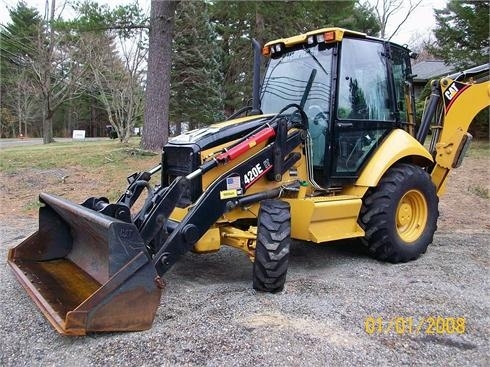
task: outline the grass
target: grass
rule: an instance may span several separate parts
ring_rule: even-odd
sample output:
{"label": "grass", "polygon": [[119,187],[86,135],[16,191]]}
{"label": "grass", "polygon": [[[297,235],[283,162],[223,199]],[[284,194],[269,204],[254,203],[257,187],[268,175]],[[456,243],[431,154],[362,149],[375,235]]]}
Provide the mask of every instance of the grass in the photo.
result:
{"label": "grass", "polygon": [[31,211],[39,209],[42,206],[38,199],[34,199],[36,200],[31,200],[24,205],[23,210],[26,211]]}
{"label": "grass", "polygon": [[[0,181],[2,185],[0,196],[10,199],[4,211],[11,213],[16,211],[32,214],[36,213],[39,207],[37,196],[41,192],[46,192],[62,196],[72,201],[80,203],[90,196],[104,196],[113,201],[117,199],[124,190],[127,184],[126,178],[133,173],[150,169],[159,164],[161,155],[139,149],[140,138],[135,138],[125,145],[113,140],[107,140],[84,142],[68,142],[6,148],[0,150]],[[152,179],[152,184],[158,184],[161,179],[158,175]]]}
{"label": "grass", "polygon": [[468,189],[469,192],[481,198],[486,199],[490,199],[490,194],[488,188],[484,187],[480,185],[476,185],[474,186],[469,186]]}
{"label": "grass", "polygon": [[14,172],[23,168],[49,169],[76,166],[87,168],[111,167],[113,169],[124,168],[125,164],[130,160],[138,160],[145,161],[149,157],[153,158],[156,154],[140,150],[139,147],[139,139],[135,139],[126,144],[122,144],[114,140],[106,141],[55,143],[47,145],[41,145],[16,147],[0,150],[0,171],[9,172]]}
{"label": "grass", "polygon": [[490,141],[485,141],[479,140],[481,141],[474,140],[471,144],[467,154],[467,156],[473,157],[486,158],[490,158]]}

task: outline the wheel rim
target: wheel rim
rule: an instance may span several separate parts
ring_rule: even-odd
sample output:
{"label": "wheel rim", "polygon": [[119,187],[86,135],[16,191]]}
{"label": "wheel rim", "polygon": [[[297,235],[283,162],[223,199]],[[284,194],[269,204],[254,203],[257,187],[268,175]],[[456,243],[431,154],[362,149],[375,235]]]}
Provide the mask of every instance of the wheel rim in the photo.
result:
{"label": "wheel rim", "polygon": [[402,240],[408,243],[414,242],[421,236],[425,229],[427,223],[428,213],[428,205],[424,195],[419,190],[410,190],[404,194],[399,203],[396,213],[396,220],[397,232]]}

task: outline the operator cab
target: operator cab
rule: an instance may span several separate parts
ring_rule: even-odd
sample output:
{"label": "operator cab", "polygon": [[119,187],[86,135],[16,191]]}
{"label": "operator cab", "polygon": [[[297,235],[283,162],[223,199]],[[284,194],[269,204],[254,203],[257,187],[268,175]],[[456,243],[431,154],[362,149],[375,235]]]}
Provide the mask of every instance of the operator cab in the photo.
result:
{"label": "operator cab", "polygon": [[328,188],[355,181],[368,158],[392,129],[404,126],[411,118],[408,112],[413,110],[413,106],[407,106],[407,102],[411,84],[411,74],[409,50],[405,48],[383,40],[369,37],[362,33],[352,32],[337,28],[327,28],[287,39],[276,40],[265,45],[263,53],[271,57],[262,85],[261,96],[261,109],[265,114],[278,112],[288,104],[295,103],[301,106],[308,118],[308,148],[310,180],[320,188]]}

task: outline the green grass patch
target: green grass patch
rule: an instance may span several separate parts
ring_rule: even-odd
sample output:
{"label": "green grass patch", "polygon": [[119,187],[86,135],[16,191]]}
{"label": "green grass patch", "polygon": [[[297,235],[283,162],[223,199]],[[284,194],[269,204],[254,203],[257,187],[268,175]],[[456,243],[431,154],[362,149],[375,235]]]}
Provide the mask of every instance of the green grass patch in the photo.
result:
{"label": "green grass patch", "polygon": [[34,200],[32,200],[26,203],[23,208],[24,211],[30,211],[39,209],[42,206],[38,199],[37,198]]}
{"label": "green grass patch", "polygon": [[489,158],[490,156],[490,143],[489,141],[477,140],[478,141],[473,140],[468,151],[467,155],[472,157],[476,157]]}
{"label": "green grass patch", "polygon": [[481,198],[486,199],[490,199],[489,189],[480,185],[476,185],[474,186],[469,186],[468,189],[469,192]]}
{"label": "green grass patch", "polygon": [[146,151],[139,149],[139,139],[132,139],[129,143],[123,144],[113,140],[109,141],[73,142],[54,143],[46,145],[42,145],[15,147],[0,150],[0,171],[10,172],[14,172],[20,169],[31,168],[44,169],[61,168],[73,166],[78,166],[84,168],[102,168],[107,166],[124,169],[128,161],[143,160],[156,155],[155,153]]}

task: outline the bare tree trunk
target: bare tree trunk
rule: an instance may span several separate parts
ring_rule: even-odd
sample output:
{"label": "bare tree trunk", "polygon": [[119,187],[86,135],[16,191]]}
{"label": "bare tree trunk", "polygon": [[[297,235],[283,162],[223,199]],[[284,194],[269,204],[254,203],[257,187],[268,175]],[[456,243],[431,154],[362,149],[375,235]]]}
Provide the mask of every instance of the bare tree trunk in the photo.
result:
{"label": "bare tree trunk", "polygon": [[[52,57],[54,48],[54,29],[53,25],[55,14],[55,0],[51,0],[51,4],[49,22],[49,42],[47,56],[45,61],[44,76],[44,80],[45,84],[44,86],[45,92],[44,96],[43,119],[43,144],[48,144],[54,142],[53,136],[52,123],[52,113],[50,108],[51,88],[51,68],[52,70],[51,61]],[[48,6],[48,1],[46,1],[46,6]]]}
{"label": "bare tree trunk", "polygon": [[142,144],[143,148],[156,151],[161,150],[168,139],[170,84],[172,37],[176,7],[179,1],[163,1],[151,1],[149,43],[148,66],[144,122]]}
{"label": "bare tree trunk", "polygon": [[175,129],[174,134],[176,135],[180,135],[182,132],[182,123],[181,121],[177,121],[175,124]]}
{"label": "bare tree trunk", "polygon": [[17,101],[17,116],[19,125],[18,127],[19,131],[18,132],[18,136],[21,136],[22,134],[22,116],[23,118],[22,110],[21,101],[20,97]]}
{"label": "bare tree trunk", "polygon": [[48,144],[54,142],[52,128],[52,116],[49,110],[48,102],[44,102],[42,118],[43,126],[43,144]]}

